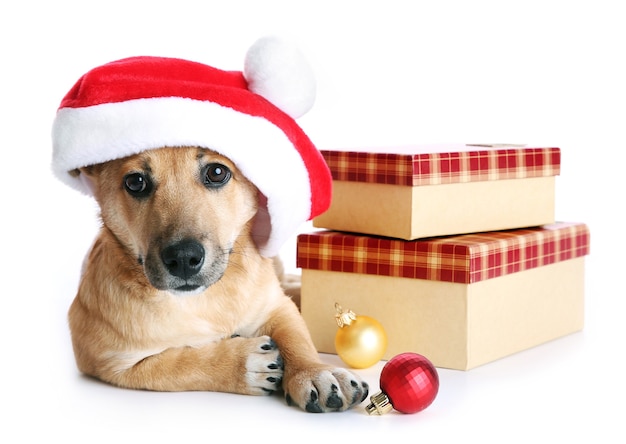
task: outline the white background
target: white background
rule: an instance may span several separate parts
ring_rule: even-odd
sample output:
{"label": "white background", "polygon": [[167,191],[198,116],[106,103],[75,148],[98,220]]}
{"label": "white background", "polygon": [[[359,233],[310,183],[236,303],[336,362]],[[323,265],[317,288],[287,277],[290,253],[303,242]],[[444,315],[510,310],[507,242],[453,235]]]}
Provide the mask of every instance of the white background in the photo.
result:
{"label": "white background", "polygon": [[[410,442],[565,442],[569,441],[626,442],[623,369],[625,292],[624,191],[625,15],[616,1],[384,1],[211,1],[58,1],[4,2],[0,9],[0,79],[2,152],[0,242],[2,305],[0,310],[1,390],[0,442],[209,442],[218,439],[261,442],[296,442],[303,439]],[[74,294],[81,261],[97,227],[94,202],[56,182],[49,173],[51,123],[61,98],[84,71],[106,62],[131,55],[158,55],[188,58],[226,69],[241,69],[245,50],[258,37],[269,32],[291,36],[309,57],[319,79],[317,106],[299,122],[319,148],[416,143],[509,142],[561,147],[563,169],[557,180],[557,220],[586,222],[591,230],[591,253],[586,262],[586,325],[584,331],[467,372],[440,370],[441,390],[431,407],[415,415],[391,414],[369,418],[360,406],[346,413],[311,415],[286,406],[280,397],[259,398],[213,393],[153,393],[116,389],[80,376],[74,366],[65,315]],[[381,364],[361,372],[376,392]],[[295,251],[293,241],[283,251],[290,268]],[[341,364],[334,355],[323,358]]]}

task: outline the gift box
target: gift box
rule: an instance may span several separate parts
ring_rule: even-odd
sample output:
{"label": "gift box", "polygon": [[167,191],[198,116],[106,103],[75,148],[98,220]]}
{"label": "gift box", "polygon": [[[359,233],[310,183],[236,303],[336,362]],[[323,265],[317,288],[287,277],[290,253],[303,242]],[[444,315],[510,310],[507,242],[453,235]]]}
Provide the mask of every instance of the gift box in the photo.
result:
{"label": "gift box", "polygon": [[385,360],[403,352],[412,351],[426,356],[438,367],[467,370],[582,329],[584,322],[584,256],[589,253],[589,231],[585,224],[560,222],[533,228],[471,234],[408,241],[325,230],[300,234],[297,240],[297,264],[301,271],[301,311],[319,352],[335,353],[334,339],[338,328],[335,318],[335,303],[358,314],[376,318],[384,327],[389,338]]}
{"label": "gift box", "polygon": [[313,227],[392,237],[409,240],[427,237],[518,228],[553,223],[555,219],[555,178],[560,172],[560,148],[530,148],[521,146],[475,145],[449,145],[419,146],[345,151],[325,150],[321,151],[331,171],[333,179],[333,198],[329,209],[313,220]]}

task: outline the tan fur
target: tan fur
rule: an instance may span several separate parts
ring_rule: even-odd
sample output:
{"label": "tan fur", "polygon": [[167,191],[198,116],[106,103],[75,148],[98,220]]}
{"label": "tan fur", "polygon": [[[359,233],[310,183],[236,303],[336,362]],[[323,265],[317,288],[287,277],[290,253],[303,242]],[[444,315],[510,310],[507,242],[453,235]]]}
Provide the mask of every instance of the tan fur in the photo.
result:
{"label": "tan fur", "polygon": [[[321,362],[296,305],[283,291],[273,261],[260,255],[249,232],[257,207],[257,190],[228,159],[202,148],[177,148],[152,150],[130,157],[80,169],[81,178],[89,182],[101,210],[102,227],[86,259],[78,293],[69,311],[69,320],[77,365],[82,372],[121,387],[167,391],[196,390],[221,391],[253,395],[266,394],[282,388],[289,402],[309,411],[345,410],[361,402],[367,395],[367,384],[347,370],[329,366]],[[204,247],[205,256],[201,271],[193,278],[209,285],[204,291],[190,293],[167,287],[181,283],[164,269],[161,253],[167,246],[186,239],[194,239]],[[224,186],[212,189],[202,184],[202,166],[217,162],[231,169],[232,177]],[[150,196],[138,198],[128,193],[123,184],[128,173],[142,173],[153,183]],[[278,169],[267,174],[281,174]]]}

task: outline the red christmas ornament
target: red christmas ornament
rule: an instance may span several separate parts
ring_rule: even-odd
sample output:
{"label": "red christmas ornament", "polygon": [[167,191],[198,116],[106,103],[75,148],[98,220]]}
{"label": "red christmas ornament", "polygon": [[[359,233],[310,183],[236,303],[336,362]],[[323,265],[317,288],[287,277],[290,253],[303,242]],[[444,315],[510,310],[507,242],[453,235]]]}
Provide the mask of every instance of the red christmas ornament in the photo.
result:
{"label": "red christmas ornament", "polygon": [[382,415],[394,409],[402,413],[416,413],[428,407],[436,397],[439,387],[439,379],[437,371],[433,364],[424,356],[414,353],[403,353],[394,357],[386,363],[381,372],[380,381],[381,392],[372,396],[366,410],[370,415],[375,414]]}

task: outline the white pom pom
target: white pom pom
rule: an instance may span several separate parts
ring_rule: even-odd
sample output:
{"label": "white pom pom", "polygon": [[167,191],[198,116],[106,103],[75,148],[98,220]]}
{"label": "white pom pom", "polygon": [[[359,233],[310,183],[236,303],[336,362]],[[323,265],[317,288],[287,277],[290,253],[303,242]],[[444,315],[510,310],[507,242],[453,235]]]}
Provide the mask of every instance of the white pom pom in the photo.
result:
{"label": "white pom pom", "polygon": [[312,106],[315,100],[316,88],[314,73],[304,56],[295,45],[277,37],[269,36],[257,40],[249,49],[246,56],[243,73],[248,83],[249,90],[264,97],[277,107],[295,119],[305,114]]}

